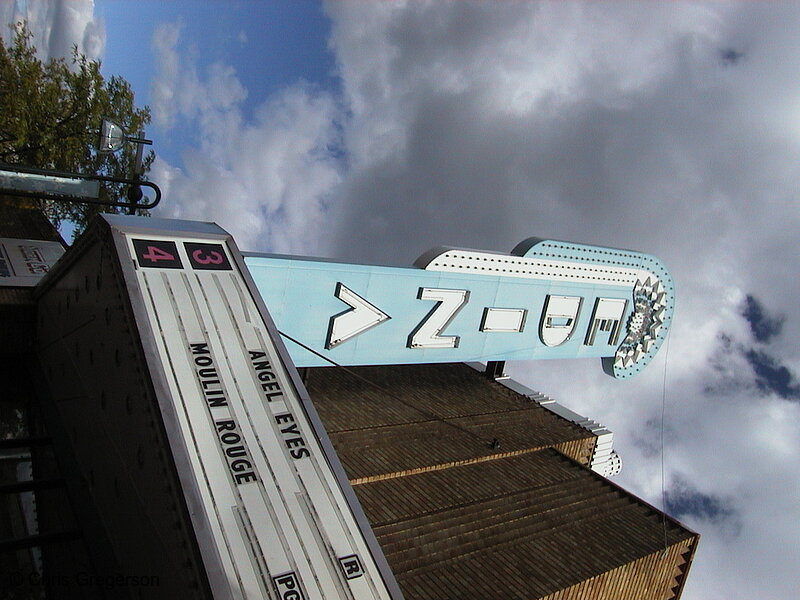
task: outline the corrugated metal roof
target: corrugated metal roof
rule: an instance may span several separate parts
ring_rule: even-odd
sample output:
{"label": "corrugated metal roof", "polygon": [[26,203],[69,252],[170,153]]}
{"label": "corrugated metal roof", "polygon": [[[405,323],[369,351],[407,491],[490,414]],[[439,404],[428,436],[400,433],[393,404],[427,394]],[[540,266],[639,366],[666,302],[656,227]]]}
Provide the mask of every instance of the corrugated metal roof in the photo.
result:
{"label": "corrugated metal roof", "polygon": [[667,520],[667,547],[665,552],[663,515],[587,468],[596,438],[592,434],[462,364],[309,369],[306,385],[407,600],[577,598],[625,600],[666,600],[680,593],[683,577],[698,537],[672,520]]}

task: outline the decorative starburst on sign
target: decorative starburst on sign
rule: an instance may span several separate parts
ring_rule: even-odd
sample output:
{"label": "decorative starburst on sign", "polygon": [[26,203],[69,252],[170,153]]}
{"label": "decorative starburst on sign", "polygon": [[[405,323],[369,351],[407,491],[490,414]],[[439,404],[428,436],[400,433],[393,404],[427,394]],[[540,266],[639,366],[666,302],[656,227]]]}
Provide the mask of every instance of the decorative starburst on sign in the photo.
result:
{"label": "decorative starburst on sign", "polygon": [[663,325],[663,321],[666,309],[666,293],[660,280],[648,278],[643,282],[639,279],[634,288],[633,296],[634,310],[627,323],[627,334],[616,352],[614,365],[624,368],[636,363],[652,348]]}

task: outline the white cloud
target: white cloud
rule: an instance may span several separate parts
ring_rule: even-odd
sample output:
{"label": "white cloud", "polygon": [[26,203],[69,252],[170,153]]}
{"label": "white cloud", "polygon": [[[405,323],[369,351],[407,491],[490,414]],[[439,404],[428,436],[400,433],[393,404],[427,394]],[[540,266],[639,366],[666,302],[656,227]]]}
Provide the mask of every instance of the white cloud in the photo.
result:
{"label": "white cloud", "polygon": [[177,45],[180,35],[181,25],[172,23],[162,23],[155,30],[152,42],[157,64],[157,75],[152,84],[152,113],[156,125],[165,128],[171,127],[178,109],[176,102],[176,97],[180,90],[178,83],[181,68]]}
{"label": "white cloud", "polygon": [[[64,57],[71,58],[73,45],[77,45],[78,51],[94,61],[100,59],[104,53],[106,36],[103,22],[94,16],[94,0],[0,0],[0,23],[11,24],[24,20],[34,35],[33,39],[39,55],[42,59]],[[10,31],[3,30],[2,36],[7,42],[10,38]]]}
{"label": "white cloud", "polygon": [[326,213],[331,191],[340,181],[340,163],[332,149],[339,146],[340,108],[330,95],[300,83],[285,89],[262,103],[251,121],[245,121],[240,107],[247,94],[230,65],[213,63],[204,75],[199,74],[194,61],[180,52],[180,26],[161,25],[153,39],[159,59],[159,71],[153,87],[155,121],[163,127],[172,127],[181,119],[183,126],[196,131],[196,145],[184,153],[182,169],[157,159],[151,172],[152,178],[161,185],[165,198],[161,215],[215,221],[233,233],[241,247],[250,251],[265,250],[289,253],[319,253],[324,243],[319,234],[325,229]]}
{"label": "white cloud", "polygon": [[[414,2],[386,3],[331,2],[332,37],[350,117],[343,132],[350,168],[337,191],[337,256],[409,265],[425,249],[441,244],[503,250],[532,235],[641,250],[656,255],[668,265],[678,286],[678,309],[669,347],[665,441],[667,482],[725,506],[730,515],[686,517],[704,535],[684,599],[782,599],[796,595],[800,512],[795,499],[800,482],[793,450],[800,441],[800,406],[759,388],[746,349],[759,348],[798,372],[800,322],[795,275],[800,269],[796,243],[800,222],[795,190],[800,189],[797,69],[800,57],[794,49],[800,28],[800,8],[792,4]],[[625,465],[619,482],[656,504],[661,504],[660,431],[665,350],[637,380],[617,383],[601,373],[599,361],[549,361],[512,365],[514,376],[613,428]],[[786,316],[783,334],[759,346],[741,315],[746,294],[754,294],[769,310]]]}
{"label": "white cloud", "polygon": [[227,122],[238,110],[238,104],[246,98],[247,92],[237,78],[233,68],[218,62],[211,64],[205,79],[199,74],[194,59],[181,57],[178,47],[182,25],[178,23],[164,23],[157,27],[153,36],[153,45],[156,53],[158,73],[152,85],[153,114],[156,125],[168,130],[174,126],[177,118],[182,118],[198,127],[201,132],[214,136],[225,132],[205,130],[219,128],[221,123],[230,127],[237,124]]}

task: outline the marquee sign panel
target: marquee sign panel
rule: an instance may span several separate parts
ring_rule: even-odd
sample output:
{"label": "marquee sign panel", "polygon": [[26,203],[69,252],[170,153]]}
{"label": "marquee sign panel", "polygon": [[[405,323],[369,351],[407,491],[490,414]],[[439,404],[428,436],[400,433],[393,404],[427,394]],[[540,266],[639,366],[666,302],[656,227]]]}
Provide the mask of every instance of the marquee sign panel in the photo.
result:
{"label": "marquee sign panel", "polygon": [[285,341],[296,366],[352,365],[524,360],[552,358],[602,358],[604,371],[617,378],[628,378],[641,370],[654,356],[667,334],[674,308],[675,288],[666,268],[654,257],[636,252],[532,238],[519,244],[510,255],[463,249],[435,249],[421,256],[414,268],[348,264],[294,257],[248,254],[244,260]]}
{"label": "marquee sign panel", "polygon": [[238,267],[236,250],[228,235],[200,237],[189,232],[128,229],[117,227],[129,257],[122,262],[134,265],[136,294],[142,299],[180,428],[222,569],[232,598],[275,598],[293,600],[318,598],[383,599],[398,598],[390,590],[392,575],[377,563],[380,551],[364,538],[370,534],[353,514],[361,510],[342,491],[347,484],[329,466],[338,463],[316,418],[292,379],[275,335]]}

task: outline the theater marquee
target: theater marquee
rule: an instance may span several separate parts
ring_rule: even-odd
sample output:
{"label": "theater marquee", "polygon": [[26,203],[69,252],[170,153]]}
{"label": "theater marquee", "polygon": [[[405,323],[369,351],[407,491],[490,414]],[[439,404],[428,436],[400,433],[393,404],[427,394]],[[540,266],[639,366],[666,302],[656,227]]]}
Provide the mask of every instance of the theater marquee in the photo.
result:
{"label": "theater marquee", "polygon": [[[215,226],[179,222],[108,217],[125,265],[133,265],[129,282],[132,302],[142,301],[155,346],[152,351],[169,387],[169,396],[189,457],[216,555],[230,590],[216,590],[222,597],[297,600],[320,598],[362,599],[399,598],[395,585],[323,429],[297,378],[266,312],[240,269],[242,262],[230,236]],[[163,229],[141,228],[159,223]]]}
{"label": "theater marquee", "polygon": [[672,317],[675,297],[674,285],[665,267],[653,256],[636,252],[532,238],[519,244],[510,255],[463,249],[437,249],[424,254],[412,268],[348,264],[292,257],[249,254],[244,258],[261,295],[286,342],[295,366],[395,364],[438,362],[497,361],[600,357],[605,371],[616,378],[628,378],[641,370],[653,357],[666,337]]}

